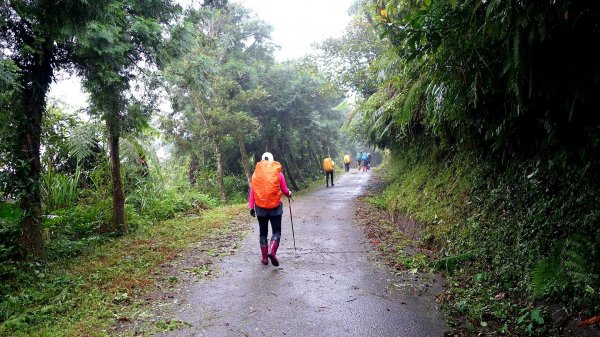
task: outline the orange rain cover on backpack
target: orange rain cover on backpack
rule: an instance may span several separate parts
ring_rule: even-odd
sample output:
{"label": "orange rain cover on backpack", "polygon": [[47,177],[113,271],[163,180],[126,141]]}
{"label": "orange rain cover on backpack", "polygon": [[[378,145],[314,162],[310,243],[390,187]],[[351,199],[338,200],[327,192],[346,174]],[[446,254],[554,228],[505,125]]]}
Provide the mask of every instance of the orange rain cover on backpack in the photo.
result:
{"label": "orange rain cover on backpack", "polygon": [[279,174],[282,170],[280,162],[264,160],[257,163],[252,178],[251,183],[255,201],[255,204],[261,208],[272,209],[277,207],[281,201],[282,192],[280,187]]}
{"label": "orange rain cover on backpack", "polygon": [[332,172],[334,170],[334,166],[331,158],[325,158],[323,162],[323,167],[324,171],[328,172]]}

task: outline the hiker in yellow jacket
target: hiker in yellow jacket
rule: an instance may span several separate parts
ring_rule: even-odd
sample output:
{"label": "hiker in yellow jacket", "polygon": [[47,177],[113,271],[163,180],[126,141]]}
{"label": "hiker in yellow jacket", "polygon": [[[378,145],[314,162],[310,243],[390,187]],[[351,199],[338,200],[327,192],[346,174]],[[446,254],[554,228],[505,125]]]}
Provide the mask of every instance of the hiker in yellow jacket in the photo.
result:
{"label": "hiker in yellow jacket", "polygon": [[328,157],[323,160],[323,168],[326,174],[326,187],[329,187],[329,177],[331,177],[331,185],[333,188],[334,184],[334,172],[335,164],[333,160],[329,157]]}
{"label": "hiker in yellow jacket", "polygon": [[344,162],[345,172],[349,172],[350,167],[351,157],[349,154],[346,154],[343,159]]}

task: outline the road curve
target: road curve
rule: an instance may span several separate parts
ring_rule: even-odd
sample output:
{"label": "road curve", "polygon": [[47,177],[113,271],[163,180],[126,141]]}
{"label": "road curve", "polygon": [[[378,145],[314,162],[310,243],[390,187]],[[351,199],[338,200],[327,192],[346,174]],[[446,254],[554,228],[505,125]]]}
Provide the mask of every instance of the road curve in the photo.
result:
{"label": "road curve", "polygon": [[187,286],[181,294],[179,309],[175,313],[176,319],[187,322],[190,326],[163,334],[162,336],[384,336],[428,337],[442,336],[447,329],[442,316],[436,309],[431,296],[420,297],[392,285],[403,282],[387,270],[376,263],[372,249],[353,220],[356,199],[368,183],[371,173],[353,171],[339,175],[334,187],[318,189],[299,198],[292,203],[296,250],[293,245],[288,204],[284,204],[282,239],[278,256],[280,267],[265,266],[260,263],[260,252],[258,242],[258,223],[248,224],[255,229],[240,243],[238,251],[221,262],[219,276],[213,279]]}

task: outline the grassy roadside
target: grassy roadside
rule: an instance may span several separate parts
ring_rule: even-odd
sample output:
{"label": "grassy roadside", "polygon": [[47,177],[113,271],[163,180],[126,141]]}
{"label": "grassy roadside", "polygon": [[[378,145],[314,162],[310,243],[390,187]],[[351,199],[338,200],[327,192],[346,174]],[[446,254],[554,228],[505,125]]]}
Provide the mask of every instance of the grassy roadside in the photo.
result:
{"label": "grassy roadside", "polygon": [[[165,263],[188,252],[198,243],[202,245],[201,250],[209,256],[215,257],[229,252],[232,247],[223,246],[222,242],[213,238],[227,237],[244,231],[244,226],[248,221],[245,203],[206,210],[199,214],[184,215],[146,227],[142,227],[135,233],[97,245],[90,245],[80,256],[47,266],[33,265],[32,279],[23,286],[19,291],[3,302],[3,312],[10,313],[11,306],[21,306],[13,312],[23,312],[0,324],[0,336],[104,336],[114,334],[117,325],[144,314],[145,295],[162,286],[179,281],[175,275],[164,275],[165,269],[159,268]],[[199,276],[204,275],[205,266],[197,266],[192,270]],[[169,323],[158,325],[159,329],[169,329]]]}
{"label": "grassy roadside", "polygon": [[374,247],[377,254],[377,260],[390,268],[394,274],[398,275],[403,282],[394,285],[417,294],[421,296],[427,292],[432,301],[440,290],[444,279],[433,273],[431,268],[435,254],[420,241],[420,229],[416,223],[406,218],[396,217],[388,211],[382,198],[386,186],[385,173],[386,167],[379,166],[373,170],[373,176],[363,195],[358,200],[355,217],[357,222],[363,230],[368,241]]}
{"label": "grassy roadside", "polygon": [[[598,203],[592,187],[565,182],[530,167],[528,162],[518,163],[500,172],[475,158],[461,157],[436,161],[415,152],[406,151],[396,155],[385,169],[385,191],[367,199],[369,203],[387,212],[391,223],[375,226],[374,238],[388,263],[399,269],[427,270],[434,269],[443,272],[447,279],[447,288],[438,298],[455,329],[449,336],[599,336],[600,332],[597,327],[575,327],[575,323],[598,314],[598,287],[597,260],[600,237],[597,233]],[[413,222],[419,228],[416,249],[412,248],[406,253],[408,230],[414,229]]]}

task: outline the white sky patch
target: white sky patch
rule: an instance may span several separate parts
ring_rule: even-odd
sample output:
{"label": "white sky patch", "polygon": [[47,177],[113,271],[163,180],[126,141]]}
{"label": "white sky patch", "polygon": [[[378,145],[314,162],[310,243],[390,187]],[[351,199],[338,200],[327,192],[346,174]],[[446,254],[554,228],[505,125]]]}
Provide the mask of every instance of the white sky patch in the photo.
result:
{"label": "white sky patch", "polygon": [[90,96],[86,93],[84,93],[81,87],[81,82],[80,78],[74,75],[70,75],[67,73],[62,72],[56,75],[56,81],[51,84],[49,93],[49,97],[62,101],[68,104],[74,111],[82,109],[88,106],[87,98]]}
{"label": "white sky patch", "polygon": [[243,0],[238,2],[255,12],[258,17],[273,26],[272,40],[282,48],[274,54],[278,61],[302,57],[310,53],[312,49],[310,45],[330,37],[338,37],[342,35],[350,19],[347,11],[355,0]]}

